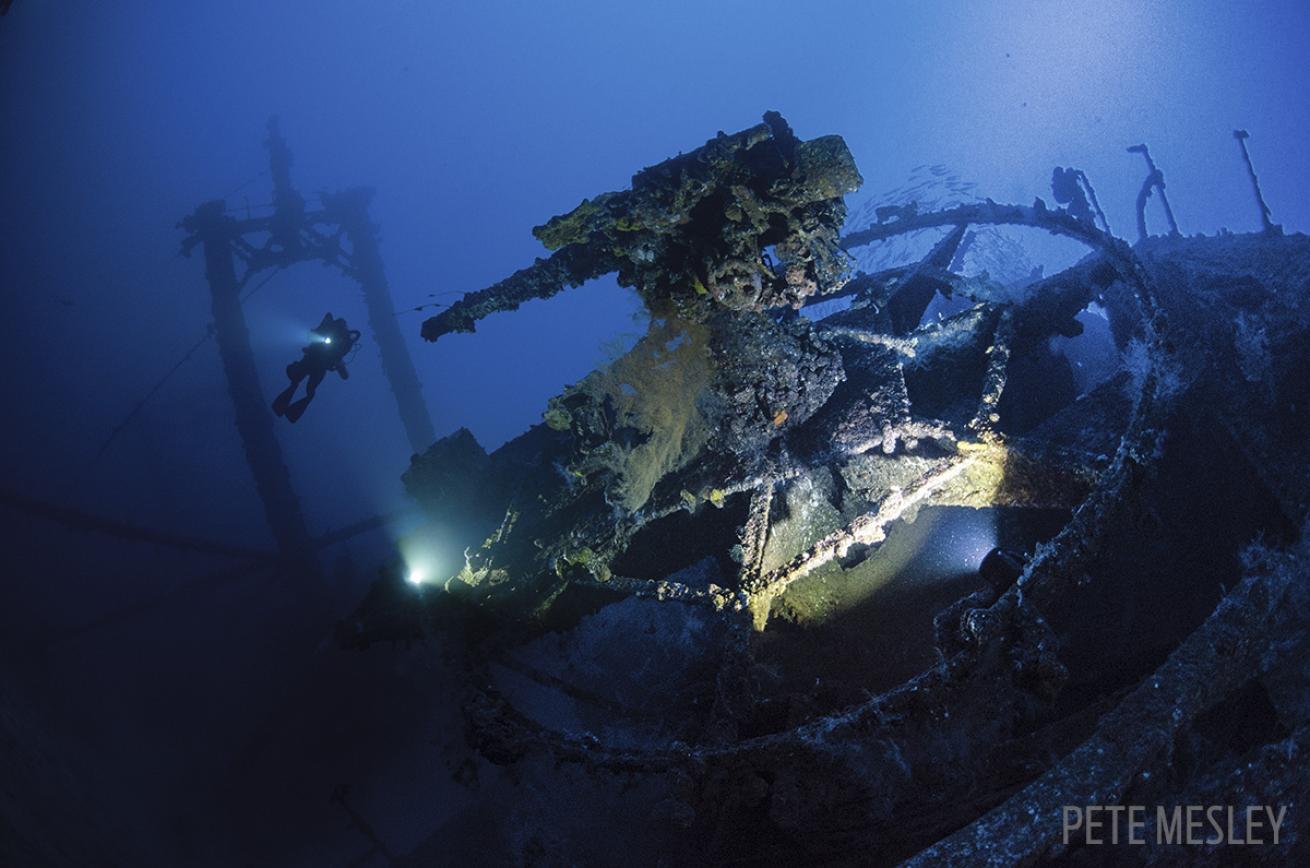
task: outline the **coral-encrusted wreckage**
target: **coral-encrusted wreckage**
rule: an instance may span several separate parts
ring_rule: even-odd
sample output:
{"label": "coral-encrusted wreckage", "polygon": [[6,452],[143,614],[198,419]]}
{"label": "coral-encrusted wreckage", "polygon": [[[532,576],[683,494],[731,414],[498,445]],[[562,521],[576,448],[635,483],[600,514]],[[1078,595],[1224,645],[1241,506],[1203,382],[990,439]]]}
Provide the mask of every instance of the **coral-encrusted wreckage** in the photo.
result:
{"label": "coral-encrusted wreckage", "polygon": [[[1310,745],[1309,554],[1300,540],[1310,483],[1310,238],[1268,229],[1259,235],[1149,237],[1132,247],[1073,210],[975,201],[942,210],[879,208],[879,220],[843,236],[844,200],[862,181],[840,137],[800,141],[776,113],[762,124],[637,173],[629,191],[600,195],[535,230],[554,254],[429,319],[424,337],[471,330],[477,319],[613,271],[640,294],[651,315],[649,331],[628,353],[552,399],[540,424],[489,455],[464,429],[417,455],[403,480],[430,520],[413,538],[447,554],[441,581],[412,588],[401,565],[384,575],[340,634],[351,647],[399,638],[458,646],[470,753],[459,776],[488,763],[516,770],[487,811],[504,811],[499,858],[544,865],[604,860],[607,838],[678,864],[1024,864],[1055,858],[1095,865],[1104,854],[1060,842],[1062,805],[1292,804],[1279,848],[1261,854],[1288,864],[1310,860],[1310,780],[1303,753]],[[962,515],[988,516],[997,539],[1028,552],[1021,576],[1006,585],[976,581],[977,560],[949,583],[905,587],[894,578],[915,549],[950,548],[946,526]],[[1084,244],[1087,255],[1067,270],[1015,287],[960,268],[971,234],[992,226],[1032,227]],[[1080,334],[1088,307],[1101,313],[1121,365],[1081,394],[1054,342]],[[916,232],[931,239],[918,260],[867,273],[851,269],[854,251]],[[1227,864],[1230,850],[1144,846],[1130,854],[1138,862]],[[957,302],[949,316],[923,316],[940,297]],[[821,316],[797,313],[808,303],[833,301]]]}

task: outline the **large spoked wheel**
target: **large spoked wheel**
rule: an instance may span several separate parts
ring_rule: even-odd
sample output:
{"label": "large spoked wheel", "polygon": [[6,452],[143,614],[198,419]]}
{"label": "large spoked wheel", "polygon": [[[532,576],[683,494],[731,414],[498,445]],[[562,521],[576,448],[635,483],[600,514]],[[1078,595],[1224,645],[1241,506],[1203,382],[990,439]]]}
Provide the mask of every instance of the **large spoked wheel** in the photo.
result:
{"label": "large spoked wheel", "polygon": [[[564,635],[534,639],[529,646],[500,647],[470,671],[469,723],[485,755],[508,760],[535,748],[594,766],[650,772],[766,758],[787,745],[798,747],[822,739],[877,740],[888,709],[911,703],[920,710],[941,706],[971,678],[984,685],[997,674],[979,663],[996,644],[1043,645],[1042,604],[1085,583],[1081,566],[1138,472],[1155,451],[1160,403],[1158,383],[1165,357],[1154,292],[1145,270],[1128,245],[1063,212],[988,202],[914,216],[852,234],[844,242],[847,249],[938,226],[952,230],[926,259],[879,273],[859,275],[840,292],[856,299],[850,310],[817,321],[816,331],[855,354],[866,352],[893,395],[876,395],[884,411],[856,437],[829,430],[834,447],[825,455],[781,461],[772,474],[720,481],[717,506],[738,511],[739,530],[721,541],[740,568],[730,587],[699,583],[680,574],[654,581],[612,575],[603,586],[619,599]],[[1057,505],[1072,510],[1070,522],[1031,557],[1018,581],[969,617],[1009,625],[1011,629],[973,629],[972,640],[944,650],[938,662],[890,690],[841,708],[806,714],[804,709],[760,711],[770,700],[754,652],[768,630],[771,608],[795,585],[830,563],[877,558],[892,523],[928,505]],[[1118,440],[1105,453],[1089,454],[1083,445],[1044,436],[1010,437],[1001,431],[998,406],[1006,385],[1015,335],[1053,333],[1057,320],[1081,309],[1111,283],[1136,319],[1138,359],[1132,404],[1120,419]],[[1033,285],[1021,302],[1002,297],[948,269],[951,258],[968,226],[1033,226],[1086,244],[1097,257]],[[789,487],[813,484],[814,470],[849,474],[852,461],[876,462],[877,472],[858,498],[811,527],[804,544],[778,545]],[[906,372],[960,364],[963,358],[982,376],[972,412],[949,420],[919,415],[905,386]],[[975,304],[947,320],[912,329],[880,328],[900,293],[926,287],[962,294]],[[646,527],[686,511],[677,503],[647,510],[618,536],[630,544]],[[645,659],[595,659],[594,668],[564,656],[609,653],[651,654]],[[571,707],[566,715],[541,714],[550,694]],[[659,650],[669,636],[682,636],[686,648]],[[861,409],[852,401],[848,413],[825,416],[836,423]],[[643,630],[652,638],[646,647],[630,639]]]}

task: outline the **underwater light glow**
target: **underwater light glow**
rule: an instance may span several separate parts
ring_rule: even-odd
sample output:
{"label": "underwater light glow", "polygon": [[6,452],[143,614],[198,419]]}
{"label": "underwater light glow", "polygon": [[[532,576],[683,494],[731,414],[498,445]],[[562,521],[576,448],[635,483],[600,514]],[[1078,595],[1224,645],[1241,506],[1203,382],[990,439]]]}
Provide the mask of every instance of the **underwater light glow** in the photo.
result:
{"label": "underwater light glow", "polygon": [[322,341],[326,344],[331,344],[333,340],[329,337],[324,337]]}
{"label": "underwater light glow", "polygon": [[443,555],[443,548],[430,537],[431,529],[426,528],[416,533],[407,535],[397,541],[397,549],[398,559],[395,564],[395,568],[408,584],[416,588],[441,587],[443,580],[451,574],[451,566]]}

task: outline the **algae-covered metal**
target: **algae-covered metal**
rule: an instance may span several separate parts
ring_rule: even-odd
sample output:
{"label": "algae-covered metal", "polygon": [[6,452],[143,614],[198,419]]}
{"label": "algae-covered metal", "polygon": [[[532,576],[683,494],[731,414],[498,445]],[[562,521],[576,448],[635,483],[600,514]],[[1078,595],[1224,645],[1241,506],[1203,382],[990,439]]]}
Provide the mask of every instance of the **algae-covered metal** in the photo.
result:
{"label": "algae-covered metal", "polygon": [[761,124],[731,135],[721,133],[700,148],[637,172],[629,190],[601,194],[533,229],[538,239],[555,253],[481,291],[471,293],[423,324],[422,337],[432,341],[447,333],[473,331],[477,321],[494,312],[514,309],[527,300],[549,297],[567,287],[616,271],[620,284],[636,288],[651,309],[672,310],[686,319],[704,319],[717,309],[760,310],[786,305],[799,306],[806,297],[839,285],[847,268],[837,240],[847,212],[842,198],[863,183],[849,150],[839,135],[800,141],[779,113],[769,111]]}

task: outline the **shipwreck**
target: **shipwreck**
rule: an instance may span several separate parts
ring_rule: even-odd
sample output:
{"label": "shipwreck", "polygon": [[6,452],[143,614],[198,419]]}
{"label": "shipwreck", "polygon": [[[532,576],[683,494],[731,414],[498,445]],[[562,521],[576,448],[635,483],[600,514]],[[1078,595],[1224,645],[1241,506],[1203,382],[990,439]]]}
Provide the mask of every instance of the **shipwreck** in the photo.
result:
{"label": "shipwreck", "polygon": [[[862,180],[839,136],[802,140],[773,112],[759,124],[638,172],[627,190],[601,194],[533,230],[551,254],[493,286],[467,295],[423,323],[425,339],[474,330],[477,320],[611,272],[639,293],[650,315],[648,332],[622,357],[562,391],[530,430],[490,454],[464,429],[417,453],[403,480],[428,521],[401,548],[432,555],[389,565],[338,635],[347,648],[394,641],[432,643],[463,673],[468,753],[454,773],[476,788],[478,767],[515,768],[514,834],[503,855],[530,865],[595,856],[596,834],[658,846],[673,864],[1028,864],[1045,859],[1095,860],[1061,839],[1061,806],[1097,804],[1306,804],[1310,786],[1302,755],[1310,741],[1306,524],[1310,473],[1310,238],[1281,233],[1257,189],[1263,232],[1197,237],[1147,233],[1144,208],[1165,182],[1149,154],[1136,244],[1123,240],[1069,188],[1066,207],[973,200],[937,210],[901,202],[854,226],[843,200]],[[1016,283],[963,266],[979,232],[995,226],[1024,226],[1073,240],[1086,252],[1071,268]],[[1083,389],[1052,342],[1081,334],[1090,309],[1103,322],[1116,364]],[[875,271],[856,266],[860,249],[913,235],[926,240],[922,256]],[[934,581],[900,580],[920,551],[957,547],[964,553]],[[1289,864],[1310,857],[1310,816],[1293,814],[1276,852]],[[986,583],[976,565],[993,545],[1020,552],[1014,576]],[[642,821],[598,833],[586,806],[605,802]],[[987,531],[973,548],[946,540],[980,516]],[[418,864],[451,842],[446,834],[395,864]],[[1148,846],[1135,857],[1173,865],[1178,852]],[[935,299],[951,299],[949,314],[924,316]],[[1186,854],[1219,865],[1221,850]]]}

